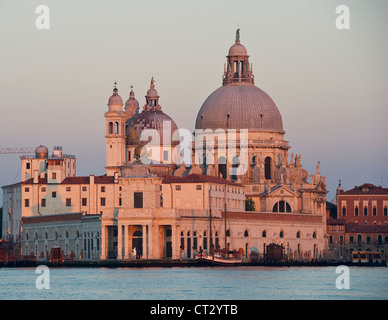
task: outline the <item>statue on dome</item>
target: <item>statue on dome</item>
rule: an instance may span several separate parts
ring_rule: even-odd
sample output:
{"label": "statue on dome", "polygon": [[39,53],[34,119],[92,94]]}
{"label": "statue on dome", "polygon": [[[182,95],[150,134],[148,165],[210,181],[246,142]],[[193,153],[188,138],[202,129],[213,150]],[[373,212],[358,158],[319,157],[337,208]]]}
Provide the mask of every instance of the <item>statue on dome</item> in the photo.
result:
{"label": "statue on dome", "polygon": [[239,42],[240,42],[240,34],[239,30],[241,29],[237,29],[236,34],[236,40],[234,41]]}

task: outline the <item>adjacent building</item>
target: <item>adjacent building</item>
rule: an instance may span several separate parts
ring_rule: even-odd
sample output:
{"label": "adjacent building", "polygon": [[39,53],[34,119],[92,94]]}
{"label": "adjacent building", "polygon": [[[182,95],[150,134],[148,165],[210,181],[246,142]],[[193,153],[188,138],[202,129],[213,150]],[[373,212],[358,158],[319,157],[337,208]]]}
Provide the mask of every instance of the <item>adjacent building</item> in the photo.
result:
{"label": "adjacent building", "polygon": [[337,258],[350,259],[352,252],[359,251],[363,251],[380,252],[385,261],[387,257],[388,241],[388,189],[368,183],[364,183],[363,185],[357,186],[350,190],[344,191],[340,184],[337,190],[336,200],[337,204],[337,218],[332,218],[328,219],[328,235],[330,252]]}

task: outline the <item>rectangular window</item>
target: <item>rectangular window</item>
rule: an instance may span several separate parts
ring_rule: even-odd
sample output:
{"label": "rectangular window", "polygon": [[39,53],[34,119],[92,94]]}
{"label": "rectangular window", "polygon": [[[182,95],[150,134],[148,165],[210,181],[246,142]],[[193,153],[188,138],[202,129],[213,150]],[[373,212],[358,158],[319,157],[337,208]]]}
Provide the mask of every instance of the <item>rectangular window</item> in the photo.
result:
{"label": "rectangular window", "polygon": [[181,190],[181,185],[176,185],[175,188],[177,190]]}
{"label": "rectangular window", "polygon": [[342,215],[345,216],[346,216],[346,207],[343,207],[342,210]]}
{"label": "rectangular window", "polygon": [[87,206],[87,198],[82,198],[82,206]]}
{"label": "rectangular window", "polygon": [[134,195],[134,208],[143,208],[143,193],[141,192],[135,192]]}
{"label": "rectangular window", "polygon": [[26,164],[26,169],[30,169],[30,163],[28,161]]}
{"label": "rectangular window", "polygon": [[29,199],[25,199],[25,207],[29,207]]}
{"label": "rectangular window", "polygon": [[85,186],[83,186],[82,189],[82,191],[87,191],[87,187]]}
{"label": "rectangular window", "polygon": [[105,206],[105,198],[101,198],[100,201],[101,206]]}
{"label": "rectangular window", "polygon": [[196,190],[202,190],[202,185],[196,185]]}
{"label": "rectangular window", "polygon": [[66,191],[69,192],[71,191],[71,187],[66,187]]}
{"label": "rectangular window", "polygon": [[67,207],[71,206],[71,198],[66,198],[66,205]]}
{"label": "rectangular window", "polygon": [[52,173],[52,179],[56,179],[56,173]]}
{"label": "rectangular window", "polygon": [[44,199],[41,199],[41,207],[46,207],[46,199],[42,198]]}
{"label": "rectangular window", "polygon": [[56,191],[52,192],[52,198],[56,198],[56,192],[54,192]]}
{"label": "rectangular window", "polygon": [[163,151],[163,159],[164,161],[168,161],[169,157],[169,155],[168,151]]}
{"label": "rectangular window", "polygon": [[105,192],[105,186],[101,186],[101,192]]}
{"label": "rectangular window", "polygon": [[26,187],[25,190],[25,192],[29,192],[29,187]]}
{"label": "rectangular window", "polygon": [[41,190],[42,192],[46,192],[46,187],[42,187]]}
{"label": "rectangular window", "polygon": [[131,160],[131,153],[132,152],[128,151],[128,157],[127,161],[130,162]]}
{"label": "rectangular window", "polygon": [[122,198],[120,196],[119,201],[119,206],[122,206]]}

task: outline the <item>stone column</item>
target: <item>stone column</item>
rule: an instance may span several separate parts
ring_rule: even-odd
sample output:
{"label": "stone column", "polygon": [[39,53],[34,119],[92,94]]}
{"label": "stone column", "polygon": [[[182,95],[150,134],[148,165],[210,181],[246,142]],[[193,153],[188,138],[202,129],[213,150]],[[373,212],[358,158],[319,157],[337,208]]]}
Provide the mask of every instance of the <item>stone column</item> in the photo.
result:
{"label": "stone column", "polygon": [[129,259],[129,242],[128,233],[129,235],[128,228],[129,228],[128,225],[125,225],[124,228],[124,259]]}
{"label": "stone column", "polygon": [[172,246],[172,259],[179,259],[179,251],[180,253],[179,246],[179,241],[177,235],[177,229],[178,229],[176,225],[174,224],[171,226],[172,230],[171,236]]}
{"label": "stone column", "polygon": [[142,227],[142,259],[147,259],[147,225],[145,224],[143,224]]}
{"label": "stone column", "polygon": [[119,224],[117,229],[118,231],[118,248],[117,259],[121,259],[123,258],[122,255],[122,248],[123,250],[122,245],[123,239],[122,230],[122,226],[123,225]]}
{"label": "stone column", "polygon": [[155,256],[153,242],[153,224],[149,224],[148,227],[148,259],[155,259]]}
{"label": "stone column", "polygon": [[107,226],[103,224],[101,226],[101,254],[100,259],[105,260],[103,259],[107,259],[107,240],[108,242],[107,236],[108,238]]}

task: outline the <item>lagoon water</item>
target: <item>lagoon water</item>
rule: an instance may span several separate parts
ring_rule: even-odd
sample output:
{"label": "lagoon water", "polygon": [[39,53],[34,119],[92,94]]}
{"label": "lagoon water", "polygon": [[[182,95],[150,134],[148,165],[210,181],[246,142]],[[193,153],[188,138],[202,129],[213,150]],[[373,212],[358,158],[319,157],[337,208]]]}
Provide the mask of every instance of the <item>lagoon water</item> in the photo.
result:
{"label": "lagoon water", "polygon": [[292,300],[298,299],[307,300],[333,300],[348,299],[366,300],[373,299],[388,300],[388,267],[349,267],[349,289],[337,289],[336,279],[343,274],[336,273],[336,267],[198,267],[185,268],[49,268],[49,289],[37,289],[36,280],[41,274],[36,272],[36,268],[0,268],[0,300],[36,300],[40,299],[63,300],[174,300]]}

